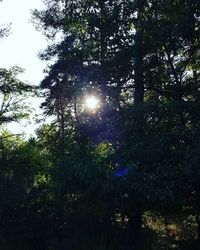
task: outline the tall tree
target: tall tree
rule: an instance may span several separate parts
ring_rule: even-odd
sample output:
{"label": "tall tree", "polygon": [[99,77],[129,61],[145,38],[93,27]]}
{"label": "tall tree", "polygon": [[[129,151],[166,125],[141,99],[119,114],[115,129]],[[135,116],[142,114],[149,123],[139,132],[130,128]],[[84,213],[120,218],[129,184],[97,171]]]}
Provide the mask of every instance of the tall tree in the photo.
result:
{"label": "tall tree", "polygon": [[[165,175],[159,171],[161,164],[165,165],[165,170],[171,166],[174,172],[179,173],[180,169],[173,168],[179,161],[173,158],[173,152],[179,152],[178,142],[182,142],[184,135],[179,135],[169,132],[173,127],[173,132],[179,128],[186,130],[195,121],[194,114],[198,104],[199,94],[198,86],[199,76],[199,1],[194,0],[188,1],[107,1],[81,1],[46,1],[48,7],[43,11],[35,11],[34,15],[43,31],[50,38],[56,38],[56,33],[61,33],[59,42],[54,41],[41,56],[45,61],[55,57],[55,62],[49,69],[47,76],[42,83],[42,87],[48,89],[46,102],[45,104],[48,110],[60,115],[60,121],[64,132],[67,114],[72,117],[78,110],[77,105],[81,93],[87,90],[99,92],[103,99],[112,104],[112,110],[105,121],[111,120],[111,113],[117,114],[121,110],[121,115],[129,100],[123,97],[130,92],[134,98],[134,110],[128,120],[122,122],[124,127],[131,127],[126,141],[118,136],[117,140],[118,144],[126,145],[129,150],[129,157],[123,155],[127,164],[137,165],[137,170],[132,166],[132,172],[141,176],[132,180],[139,181],[136,186],[139,190],[142,186],[144,191],[137,195],[137,191],[133,186],[128,190],[129,200],[129,221],[137,239],[140,236],[142,210],[148,202],[149,195],[147,185],[151,186],[152,178],[161,184]],[[160,154],[160,158],[152,157],[148,161],[148,157],[152,156],[151,145],[154,138],[162,150],[167,155]],[[166,171],[171,191],[175,190],[174,181],[168,170]],[[165,141],[166,148],[161,147],[158,135]],[[166,108],[169,118],[162,114]],[[163,191],[163,196],[168,197],[169,193]],[[154,111],[150,112],[152,105],[154,105]],[[153,199],[162,198],[155,195]],[[164,135],[167,130],[168,136]]]}

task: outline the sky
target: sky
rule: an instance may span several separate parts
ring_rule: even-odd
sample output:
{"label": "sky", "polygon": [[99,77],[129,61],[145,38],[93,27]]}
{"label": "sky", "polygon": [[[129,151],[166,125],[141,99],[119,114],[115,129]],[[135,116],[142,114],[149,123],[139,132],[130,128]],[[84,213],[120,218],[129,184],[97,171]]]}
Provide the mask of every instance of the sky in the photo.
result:
{"label": "sky", "polygon": [[[0,4],[0,25],[7,24],[11,23],[11,30],[9,36],[2,39],[0,39],[0,67],[4,68],[8,68],[15,65],[25,69],[25,73],[19,78],[29,82],[37,86],[43,78],[43,70],[45,67],[45,62],[42,62],[38,57],[38,52],[46,48],[47,42],[41,32],[36,31],[31,21],[31,9],[43,9],[42,0],[3,0]],[[13,124],[9,125],[9,130],[19,133],[21,132],[25,132],[28,134],[32,134],[35,127],[34,122],[30,120],[29,123],[25,122],[18,124]],[[36,108],[37,112],[39,112],[39,100],[31,100],[32,105]]]}

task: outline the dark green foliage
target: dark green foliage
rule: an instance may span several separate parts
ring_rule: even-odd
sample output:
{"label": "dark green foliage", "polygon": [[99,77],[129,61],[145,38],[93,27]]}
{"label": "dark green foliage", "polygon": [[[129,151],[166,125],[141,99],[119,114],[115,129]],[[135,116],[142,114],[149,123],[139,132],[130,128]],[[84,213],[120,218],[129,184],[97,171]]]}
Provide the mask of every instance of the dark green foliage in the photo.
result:
{"label": "dark green foliage", "polygon": [[27,105],[25,101],[28,96],[27,93],[29,93],[29,97],[30,96],[34,94],[34,87],[28,84],[23,82],[17,78],[19,74],[24,72],[21,68],[15,66],[8,70],[3,68],[0,68],[0,126],[1,126],[5,123],[16,121],[18,121],[23,118],[27,117],[30,111],[30,109],[28,105]]}
{"label": "dark green foliage", "polygon": [[[200,148],[199,97],[199,48],[199,16],[200,6],[198,0],[182,1],[104,1],[94,0],[64,1],[46,0],[46,10],[32,12],[35,23],[51,41],[51,45],[40,55],[43,60],[54,60],[41,84],[41,88],[46,90],[43,106],[47,114],[54,117],[52,124],[43,126],[38,130],[36,139],[23,140],[18,137],[3,133],[0,138],[0,205],[0,227],[1,247],[14,249],[105,249],[145,249],[198,249],[200,236],[200,189],[199,152]],[[19,68],[12,70],[2,70],[0,92],[4,97],[2,107],[6,106],[11,107],[7,115],[4,109],[0,118],[0,125],[7,121],[17,120],[25,115],[17,104],[10,105],[9,96],[21,97],[23,93],[29,91],[31,87],[15,79]],[[84,110],[83,103],[84,96],[89,94],[98,96],[101,102],[100,108],[91,113]],[[120,170],[126,174],[117,175]]]}

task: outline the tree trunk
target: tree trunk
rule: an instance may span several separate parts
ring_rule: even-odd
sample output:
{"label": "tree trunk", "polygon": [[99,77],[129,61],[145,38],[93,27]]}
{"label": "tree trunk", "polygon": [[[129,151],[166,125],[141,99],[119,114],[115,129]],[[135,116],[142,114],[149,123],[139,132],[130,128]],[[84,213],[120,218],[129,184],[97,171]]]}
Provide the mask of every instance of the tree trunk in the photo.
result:
{"label": "tree trunk", "polygon": [[[143,141],[144,113],[143,109],[144,99],[144,85],[143,60],[144,56],[143,35],[144,33],[142,25],[142,11],[143,13],[145,3],[142,1],[138,1],[138,18],[136,28],[135,40],[134,63],[134,95],[135,117],[134,115],[135,120],[135,124],[133,134],[133,138],[135,145],[141,144]],[[140,201],[136,200],[135,201],[133,196],[134,202],[130,202],[133,204],[130,208],[129,221],[129,229],[132,236],[133,244],[136,249],[139,248],[140,239],[142,223],[142,205]]]}
{"label": "tree trunk", "polygon": [[144,88],[143,69],[143,51],[142,47],[143,39],[143,32],[144,31],[140,30],[136,33],[135,41],[135,45],[136,49],[135,54],[135,58],[134,63],[135,61],[134,74],[134,83],[135,89],[134,96],[135,116],[135,126],[134,133],[135,143],[139,143],[143,141],[143,135],[144,115],[143,111],[144,93]]}
{"label": "tree trunk", "polygon": [[129,215],[129,220],[128,237],[129,238],[128,240],[131,246],[132,244],[137,250],[140,246],[141,235],[142,221],[142,209],[140,205],[138,204],[137,203],[137,207],[133,208],[135,210],[130,214]]}

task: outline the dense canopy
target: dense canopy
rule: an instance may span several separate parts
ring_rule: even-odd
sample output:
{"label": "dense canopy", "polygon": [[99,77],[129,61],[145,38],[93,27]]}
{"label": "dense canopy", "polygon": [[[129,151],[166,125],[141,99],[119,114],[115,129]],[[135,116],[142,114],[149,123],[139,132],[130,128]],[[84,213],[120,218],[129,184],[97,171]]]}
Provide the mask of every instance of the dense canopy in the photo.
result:
{"label": "dense canopy", "polygon": [[[38,56],[47,63],[46,74],[37,90],[28,84],[18,79],[18,74],[22,72],[21,68],[0,69],[0,128],[13,121],[19,122],[32,112],[23,101],[25,97],[35,94],[42,96],[44,101],[41,106],[44,117],[51,117],[51,123],[41,125],[34,138],[25,139],[21,136],[12,134],[5,130],[1,130],[0,137],[0,249],[62,250],[66,249],[79,250],[152,250],[169,249],[192,250],[199,249],[200,243],[200,112],[200,1],[194,0],[45,0],[45,10],[32,10],[32,23],[48,38],[49,46]],[[4,30],[0,30],[0,36],[4,35]]]}

